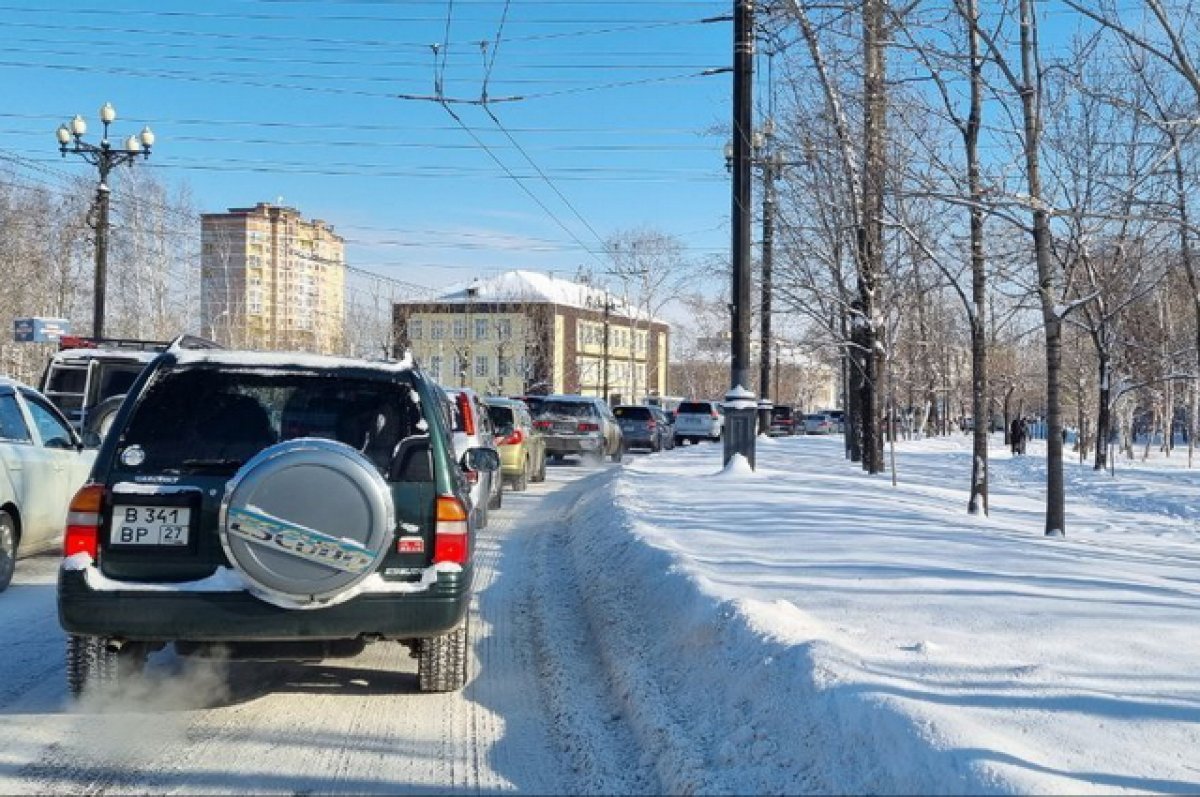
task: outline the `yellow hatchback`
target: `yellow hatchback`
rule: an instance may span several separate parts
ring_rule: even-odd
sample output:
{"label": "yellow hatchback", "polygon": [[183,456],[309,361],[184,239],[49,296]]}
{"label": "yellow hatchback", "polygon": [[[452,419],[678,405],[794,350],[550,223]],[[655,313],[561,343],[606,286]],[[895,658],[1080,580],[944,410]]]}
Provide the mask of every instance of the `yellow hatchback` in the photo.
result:
{"label": "yellow hatchback", "polygon": [[495,433],[495,444],[501,456],[503,479],[508,482],[513,491],[524,491],[530,481],[537,482],[544,481],[546,472],[545,442],[541,433],[535,430],[528,407],[522,401],[495,397],[484,398]]}

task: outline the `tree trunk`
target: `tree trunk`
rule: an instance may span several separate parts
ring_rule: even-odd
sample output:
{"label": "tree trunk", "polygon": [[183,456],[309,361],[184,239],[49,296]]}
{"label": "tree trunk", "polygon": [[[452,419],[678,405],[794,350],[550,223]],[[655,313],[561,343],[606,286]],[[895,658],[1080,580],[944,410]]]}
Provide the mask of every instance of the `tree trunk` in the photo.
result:
{"label": "tree trunk", "polygon": [[1020,34],[1023,83],[1021,93],[1024,138],[1023,142],[1030,202],[1032,207],[1033,229],[1032,233],[1038,274],[1038,291],[1041,302],[1045,340],[1047,431],[1047,495],[1044,533],[1048,536],[1064,536],[1066,531],[1061,406],[1062,319],[1058,316],[1056,274],[1051,253],[1051,235],[1048,210],[1044,201],[1040,174],[1041,96],[1041,78],[1033,0],[1020,0]]}
{"label": "tree trunk", "polygon": [[1108,441],[1110,433],[1112,419],[1111,412],[1111,362],[1107,351],[1102,351],[1098,353],[1099,365],[1099,399],[1096,420],[1096,447],[1094,463],[1094,470],[1102,471],[1107,468]]}
{"label": "tree trunk", "polygon": [[988,387],[987,382],[986,295],[986,262],[984,254],[984,219],[982,207],[983,196],[977,147],[982,113],[982,62],[977,31],[978,19],[976,0],[965,0],[971,75],[970,111],[963,133],[967,159],[968,185],[970,200],[970,235],[972,282],[971,335],[972,357],[972,412],[974,420],[972,470],[968,512],[988,514],[988,432],[990,425],[987,406]]}

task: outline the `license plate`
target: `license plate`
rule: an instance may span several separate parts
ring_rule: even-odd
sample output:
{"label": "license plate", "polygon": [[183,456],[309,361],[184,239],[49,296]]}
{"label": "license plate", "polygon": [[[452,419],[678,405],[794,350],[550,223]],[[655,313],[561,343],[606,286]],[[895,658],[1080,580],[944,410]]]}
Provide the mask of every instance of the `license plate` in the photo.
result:
{"label": "license plate", "polygon": [[189,545],[190,508],[174,506],[114,505],[113,510],[113,519],[110,535],[110,544],[116,545],[177,547]]}
{"label": "license plate", "polygon": [[553,429],[557,432],[575,432],[578,425],[570,423],[556,423]]}

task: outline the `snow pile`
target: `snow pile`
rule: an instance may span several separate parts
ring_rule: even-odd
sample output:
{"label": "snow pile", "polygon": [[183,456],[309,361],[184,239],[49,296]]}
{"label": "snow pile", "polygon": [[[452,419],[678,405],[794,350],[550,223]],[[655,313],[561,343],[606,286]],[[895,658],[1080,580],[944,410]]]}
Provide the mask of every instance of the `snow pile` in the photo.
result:
{"label": "snow pile", "polygon": [[[842,459],[841,439],[793,438],[759,449],[756,478],[702,479],[720,465],[720,446],[691,447],[635,461],[576,507],[570,553],[586,594],[591,625],[605,641],[608,673],[667,792],[1042,793],[1200,791],[1200,770],[1193,764],[1200,735],[1200,634],[1200,578],[1194,522],[1154,507],[1165,471],[1149,468],[1119,474],[1120,491],[1110,497],[1111,479],[1071,465],[1067,539],[1046,540],[1038,485],[1045,461],[994,452],[990,518],[966,516],[970,438],[903,443],[898,450],[898,489],[885,477],[869,477]],[[1166,503],[1200,505],[1200,474],[1173,468]]]}

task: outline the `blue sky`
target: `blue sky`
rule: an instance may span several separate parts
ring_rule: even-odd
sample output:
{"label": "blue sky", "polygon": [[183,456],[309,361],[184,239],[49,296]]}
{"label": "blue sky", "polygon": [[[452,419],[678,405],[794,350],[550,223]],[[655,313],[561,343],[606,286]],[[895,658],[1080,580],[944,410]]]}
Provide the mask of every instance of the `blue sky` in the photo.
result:
{"label": "blue sky", "polygon": [[[729,188],[721,151],[729,116],[730,74],[699,75],[730,64],[730,22],[700,24],[700,19],[730,13],[728,1],[516,0],[501,0],[392,1],[216,0],[203,5],[181,2],[0,0],[0,76],[7,98],[0,112],[0,152],[17,159],[21,177],[60,185],[71,176],[89,176],[90,167],[77,158],[60,159],[54,140],[55,127],[78,112],[88,120],[95,141],[99,105],[110,100],[119,112],[113,135],[121,139],[149,123],[158,139],[148,164],[168,183],[188,183],[201,212],[278,200],[331,223],[347,238],[350,264],[431,287],[519,266],[571,276],[580,265],[598,266],[599,240],[618,230],[647,226],[677,235],[693,256],[728,255]],[[439,73],[448,98],[479,99],[486,73],[495,121],[478,105],[454,105],[466,130],[437,103],[396,97],[432,94]]]}

